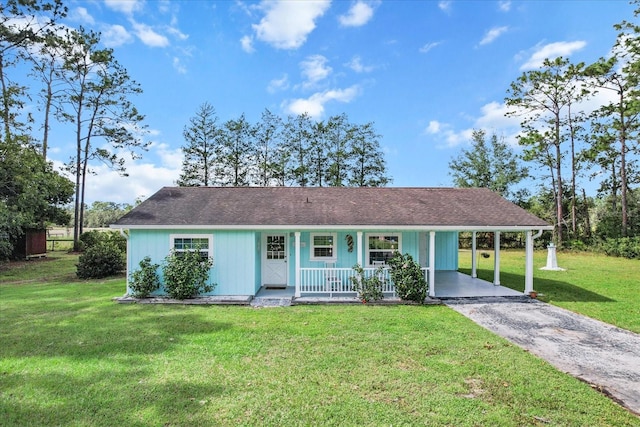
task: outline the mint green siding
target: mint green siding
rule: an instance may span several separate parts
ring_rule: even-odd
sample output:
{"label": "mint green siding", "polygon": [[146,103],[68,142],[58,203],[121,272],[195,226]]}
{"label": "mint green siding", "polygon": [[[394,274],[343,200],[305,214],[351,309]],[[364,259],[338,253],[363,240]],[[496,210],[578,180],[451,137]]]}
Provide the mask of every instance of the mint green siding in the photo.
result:
{"label": "mint green siding", "polygon": [[216,231],[214,235],[214,280],[218,285],[212,295],[251,295],[255,294],[256,261],[257,253],[255,243],[256,239],[254,231]]}
{"label": "mint green siding", "polygon": [[[447,231],[445,232],[435,232],[435,266],[436,270],[458,270],[458,231]],[[419,244],[419,262],[422,267],[428,267],[429,251],[429,232],[420,232],[418,234]]]}
{"label": "mint green siding", "polygon": [[[214,264],[210,274],[210,282],[218,284],[211,295],[255,295],[262,285],[262,264],[263,236],[269,231],[199,230],[172,229],[168,230],[144,230],[134,229],[129,231],[128,254],[129,273],[138,268],[138,264],[144,257],[149,256],[154,264],[162,264],[171,249],[170,236],[178,234],[204,236],[211,236],[213,244],[212,253]],[[392,230],[382,231],[362,230],[362,254],[365,265],[367,261],[366,256],[367,234],[401,234],[401,253],[408,253],[423,266],[428,258],[428,231],[406,231],[399,233]],[[458,266],[458,232],[436,232],[436,270],[456,270]],[[339,268],[351,268],[357,263],[358,247],[357,230],[336,232],[336,255],[335,266]],[[285,234],[288,248],[287,281],[289,286],[295,286],[295,230],[280,231],[273,234]],[[311,261],[311,231],[301,231],[300,266],[304,268],[325,266],[325,261]],[[351,236],[353,244],[350,252],[347,236]],[[156,294],[164,294],[162,289]]]}
{"label": "mint green siding", "polygon": [[458,232],[437,232],[435,236],[436,249],[435,266],[436,270],[458,270],[458,249],[459,245]]}
{"label": "mint green siding", "polygon": [[[213,236],[213,247],[212,254],[215,263],[210,274],[210,281],[217,284],[216,288],[208,295],[254,295],[256,290],[256,274],[259,264],[257,260],[255,231],[182,230],[176,229],[174,230],[130,230],[128,262],[130,272],[137,269],[139,263],[145,256],[149,256],[153,263],[162,264],[166,256],[170,253],[171,247],[170,235],[178,234]],[[165,293],[162,289],[157,294]],[[159,272],[162,280],[161,268]]]}

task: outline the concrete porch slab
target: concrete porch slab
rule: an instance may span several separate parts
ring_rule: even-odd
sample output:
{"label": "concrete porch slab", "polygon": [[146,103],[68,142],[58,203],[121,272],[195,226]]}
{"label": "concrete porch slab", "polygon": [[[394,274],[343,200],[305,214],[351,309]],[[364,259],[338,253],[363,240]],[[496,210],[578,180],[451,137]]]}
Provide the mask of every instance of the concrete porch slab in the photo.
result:
{"label": "concrete porch slab", "polygon": [[493,284],[493,283],[461,273],[457,271],[435,271],[435,298],[462,298],[485,297],[520,297],[524,295],[523,292],[519,292],[503,286]]}

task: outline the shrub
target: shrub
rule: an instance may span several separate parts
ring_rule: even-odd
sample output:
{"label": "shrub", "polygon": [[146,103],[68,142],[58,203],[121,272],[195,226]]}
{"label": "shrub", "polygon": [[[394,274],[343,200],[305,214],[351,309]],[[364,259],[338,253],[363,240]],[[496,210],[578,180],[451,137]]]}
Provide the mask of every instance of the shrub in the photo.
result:
{"label": "shrub", "polygon": [[113,231],[104,231],[92,230],[87,232],[82,233],[79,238],[80,242],[80,249],[84,251],[100,243],[112,243],[118,247],[123,253],[126,253],[126,240],[119,232]]}
{"label": "shrub", "polygon": [[134,271],[130,275],[130,280],[129,287],[132,292],[132,296],[139,298],[143,298],[148,296],[160,287],[159,277],[157,271],[160,265],[151,263],[151,258],[147,256],[139,262],[139,269]]}
{"label": "shrub", "polygon": [[413,260],[412,256],[408,254],[404,255],[397,253],[388,263],[391,268],[390,274],[395,286],[396,292],[401,299],[420,303],[424,303],[427,293],[427,283],[425,279],[424,274],[419,264]]}
{"label": "shrub", "polygon": [[367,275],[363,268],[357,263],[353,268],[355,275],[350,277],[353,291],[357,292],[358,296],[363,303],[380,300],[383,299],[383,294],[382,290],[383,280],[382,278],[384,274],[383,267],[378,267],[372,275]]}
{"label": "shrub", "polygon": [[576,251],[586,251],[588,248],[586,243],[580,240],[574,239],[576,240],[571,240],[568,244],[569,249]]}
{"label": "shrub", "polygon": [[610,238],[604,241],[601,246],[604,253],[610,256],[623,257],[631,259],[640,259],[640,237],[632,237],[630,238],[627,237],[623,238],[614,239]]}
{"label": "shrub", "polygon": [[126,267],[126,262],[124,253],[117,245],[112,242],[99,242],[85,250],[85,252],[80,256],[76,274],[79,278],[86,279],[92,278],[97,279],[117,274],[123,271]]}
{"label": "shrub", "polygon": [[213,259],[209,257],[203,259],[198,248],[194,251],[177,252],[172,251],[165,259],[162,269],[164,277],[164,287],[170,297],[177,299],[185,299],[192,298],[200,294],[212,291],[216,285],[208,283],[210,269],[213,265]]}

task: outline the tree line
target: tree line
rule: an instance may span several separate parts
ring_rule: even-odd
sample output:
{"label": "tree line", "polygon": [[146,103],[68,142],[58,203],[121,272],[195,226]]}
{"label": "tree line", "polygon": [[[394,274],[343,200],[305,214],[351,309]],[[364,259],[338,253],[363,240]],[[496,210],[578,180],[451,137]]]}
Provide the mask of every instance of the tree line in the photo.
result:
{"label": "tree line", "polygon": [[[74,240],[76,249],[83,226],[86,179],[92,174],[90,162],[99,161],[126,175],[125,158],[119,153],[128,152],[133,159],[150,144],[144,138],[147,132],[143,118],[130,99],[143,91],[115,58],[113,50],[101,47],[99,33],[81,27],[75,28],[59,23],[67,16],[67,8],[61,0],[8,0],[0,4],[0,86],[1,94],[0,159],[0,259],[10,255],[11,245],[27,228],[41,228],[48,222],[65,223],[65,205],[73,201]],[[48,157],[52,132],[63,131],[65,125],[72,132],[75,147],[65,168],[75,179],[71,181],[53,169]],[[25,107],[35,101],[38,107],[37,114],[27,113]],[[24,83],[26,69],[29,83]]]}
{"label": "tree line", "polygon": [[[512,188],[529,174],[531,168],[538,170],[539,193],[527,196],[526,190],[513,198],[530,211],[554,224],[554,241],[561,246],[566,241],[590,242],[594,228],[599,238],[621,238],[640,235],[640,211],[637,185],[640,181],[638,165],[640,120],[640,26],[626,20],[614,26],[618,32],[611,56],[590,63],[573,63],[566,58],[545,59],[541,68],[525,72],[510,84],[505,101],[508,108],[507,116],[520,117],[521,131],[517,138],[524,152],[518,157],[502,145],[495,134],[491,138],[491,145],[486,143],[486,133],[474,130],[472,147],[450,162],[450,172],[457,186],[487,186],[508,197]],[[588,198],[580,181],[598,179],[600,184],[597,199]],[[588,108],[598,94],[610,94],[609,101],[594,108]],[[639,7],[633,16],[640,13]]]}
{"label": "tree line", "polygon": [[387,172],[384,154],[380,147],[380,136],[376,133],[373,123],[357,124],[350,122],[346,114],[337,115],[321,121],[315,121],[306,113],[284,119],[265,108],[258,123],[250,123],[243,114],[237,118],[220,123],[213,106],[205,101],[182,131],[185,143],[182,147],[184,158],[180,177],[176,183],[181,186],[383,186],[391,182]]}

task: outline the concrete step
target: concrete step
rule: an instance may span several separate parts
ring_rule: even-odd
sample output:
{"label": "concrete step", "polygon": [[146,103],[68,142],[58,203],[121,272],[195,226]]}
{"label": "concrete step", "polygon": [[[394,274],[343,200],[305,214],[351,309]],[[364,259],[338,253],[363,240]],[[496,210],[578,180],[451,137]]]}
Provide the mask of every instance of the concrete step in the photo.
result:
{"label": "concrete step", "polygon": [[254,297],[249,305],[256,307],[281,307],[288,306],[292,305],[292,301],[293,297]]}

